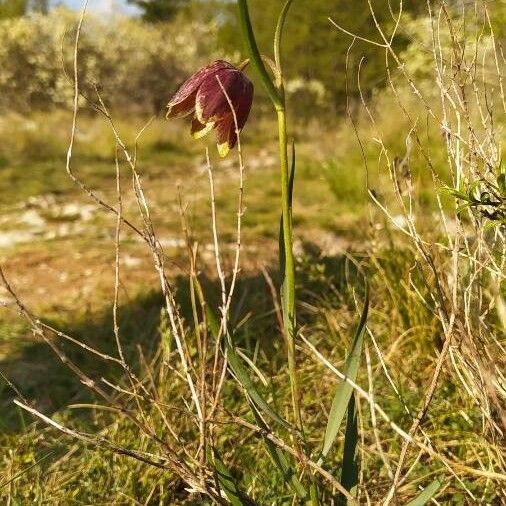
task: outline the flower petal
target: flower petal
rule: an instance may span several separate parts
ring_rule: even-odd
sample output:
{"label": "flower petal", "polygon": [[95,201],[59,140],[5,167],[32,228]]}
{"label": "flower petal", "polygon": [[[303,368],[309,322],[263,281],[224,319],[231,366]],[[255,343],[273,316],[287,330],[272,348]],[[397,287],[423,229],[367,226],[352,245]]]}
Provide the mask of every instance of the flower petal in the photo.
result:
{"label": "flower petal", "polygon": [[228,154],[229,150],[233,148],[237,142],[237,138],[234,119],[232,113],[229,113],[228,115],[219,119],[216,124],[217,145],[220,156],[224,157]]}
{"label": "flower petal", "polygon": [[252,83],[248,81],[247,85],[245,85],[243,92],[237,101],[234,107],[236,114],[237,126],[239,131],[241,131],[245,124],[248,118],[251,108],[253,100],[254,90]]}
{"label": "flower petal", "polygon": [[192,120],[191,130],[191,134],[194,139],[199,139],[203,137],[208,133],[214,128],[215,124],[214,122],[209,122],[206,124],[202,124],[195,116]]}
{"label": "flower petal", "polygon": [[166,118],[181,118],[189,115],[194,112],[195,108],[195,97],[197,92],[198,91],[193,92],[179,102],[175,102],[171,101],[167,106]]}
{"label": "flower petal", "polygon": [[[226,116],[216,119],[216,125],[218,145],[218,150],[221,157],[226,156],[230,150],[237,144],[238,139],[238,135],[244,126],[249,115],[251,108],[253,97],[253,85],[249,83],[250,86],[245,86],[244,92],[234,105],[235,115],[230,111]],[[229,111],[231,106],[228,103]]]}
{"label": "flower petal", "polygon": [[253,86],[247,77],[241,72],[236,69],[222,69],[213,76],[208,76],[201,85],[198,90],[196,98],[196,113],[197,117],[201,123],[205,123],[211,119],[216,120],[231,113],[230,100],[235,110],[243,102],[244,98],[251,101],[252,97],[252,90]]}
{"label": "flower petal", "polygon": [[199,86],[210,76],[215,75],[217,71],[235,68],[230,64],[222,60],[218,60],[201,69],[187,79],[179,88],[170,100],[167,106],[167,110],[166,117],[183,117],[193,113],[195,106],[195,99]]}
{"label": "flower petal", "polygon": [[230,147],[228,142],[224,142],[226,143],[218,144],[217,145],[218,152],[220,157],[223,158],[227,156],[230,150]]}

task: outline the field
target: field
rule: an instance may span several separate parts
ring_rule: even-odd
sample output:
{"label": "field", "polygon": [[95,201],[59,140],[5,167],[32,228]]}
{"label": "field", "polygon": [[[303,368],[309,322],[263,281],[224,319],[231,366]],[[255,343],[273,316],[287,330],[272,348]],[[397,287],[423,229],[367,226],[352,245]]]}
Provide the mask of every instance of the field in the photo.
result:
{"label": "field", "polygon": [[[24,113],[9,111],[0,116],[0,263],[4,285],[0,289],[0,502],[10,505],[41,504],[57,505],[276,504],[379,504],[502,505],[506,502],[505,263],[504,233],[506,192],[503,144],[506,121],[503,87],[490,88],[476,77],[470,84],[445,88],[441,82],[462,83],[469,72],[461,64],[454,73],[442,69],[438,87],[422,72],[415,84],[400,71],[384,88],[360,97],[339,115],[298,120],[296,107],[288,108],[288,133],[296,154],[292,225],[295,262],[296,333],[293,337],[303,436],[294,428],[297,422],[284,298],[277,293],[286,269],[280,244],[281,193],[275,115],[267,113],[263,95],[240,137],[241,149],[219,159],[212,136],[196,141],[190,138],[188,122],[111,108],[117,138],[106,117],[84,106],[80,108],[70,163],[67,159],[73,115],[70,107]],[[351,384],[325,465],[321,450],[335,412],[334,395]],[[498,58],[483,50],[483,68],[500,76]],[[230,290],[233,294],[219,331],[214,330]],[[360,335],[356,375],[351,371]],[[493,94],[497,108],[482,106],[489,98]],[[413,70],[411,45],[404,55]],[[346,481],[349,469],[356,482]]]}

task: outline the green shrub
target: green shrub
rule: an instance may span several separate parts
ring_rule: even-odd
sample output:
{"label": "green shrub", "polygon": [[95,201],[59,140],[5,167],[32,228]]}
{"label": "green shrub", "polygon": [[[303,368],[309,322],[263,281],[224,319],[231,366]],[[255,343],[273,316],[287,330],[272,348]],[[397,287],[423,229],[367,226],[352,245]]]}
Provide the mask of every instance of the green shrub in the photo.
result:
{"label": "green shrub", "polygon": [[[118,17],[107,22],[87,15],[80,42],[80,71],[82,91],[92,102],[96,102],[95,83],[108,104],[119,108],[151,113],[161,111],[169,95],[188,72],[203,58],[209,59],[212,55],[205,42],[211,38],[216,27],[211,23],[159,24],[151,27],[138,19]],[[65,74],[63,67],[69,72],[72,67],[73,42],[78,18],[76,13],[59,7],[48,14],[0,20],[0,111],[12,110],[26,112],[35,109],[47,109],[71,104],[73,93],[71,78]]]}

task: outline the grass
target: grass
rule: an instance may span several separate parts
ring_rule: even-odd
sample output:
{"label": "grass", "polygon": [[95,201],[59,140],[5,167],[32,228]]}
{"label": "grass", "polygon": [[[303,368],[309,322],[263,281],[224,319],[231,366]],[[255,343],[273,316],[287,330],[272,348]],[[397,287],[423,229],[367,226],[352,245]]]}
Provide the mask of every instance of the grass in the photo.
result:
{"label": "grass", "polygon": [[[117,183],[121,183],[122,215],[148,234],[140,238],[73,184],[64,170],[71,117],[68,111],[34,112],[28,118],[8,112],[0,117],[0,192],[0,265],[31,314],[21,320],[6,283],[0,290],[0,503],[12,504],[209,504],[228,481],[228,497],[238,489],[256,504],[297,504],[287,484],[307,499],[311,489],[312,506],[345,503],[331,480],[338,480],[365,505],[418,504],[419,490],[437,487],[435,505],[502,504],[506,495],[505,432],[506,428],[504,284],[506,175],[497,171],[505,154],[501,139],[505,133],[501,9],[476,3],[474,8],[433,4],[417,19],[391,10],[393,26],[380,18],[373,44],[385,45],[386,74],[380,89],[364,96],[359,83],[377,63],[360,57],[351,39],[346,64],[346,89],[361,91],[349,105],[354,116],[327,124],[327,114],[306,122],[289,120],[297,151],[294,224],[297,282],[297,334],[284,336],[280,328],[291,310],[292,290],[286,283],[278,304],[276,289],[286,273],[278,260],[279,178],[273,122],[254,110],[242,141],[247,166],[240,270],[234,270],[239,174],[236,156],[219,161],[213,142],[190,140],[188,124],[114,112],[120,134],[132,152],[138,131],[150,121],[138,140],[136,166],[147,201],[139,197],[139,185],[109,125],[87,110],[80,110],[71,169],[102,199],[117,207]],[[205,147],[210,144],[219,219],[212,223]],[[345,39],[350,35],[337,14],[329,27]],[[213,233],[218,232],[226,280],[221,273]],[[188,243],[181,225],[180,200],[190,229]],[[398,55],[392,30],[408,44]],[[34,423],[29,404],[49,417]],[[304,431],[294,430],[300,400]],[[214,320],[223,308],[223,334],[217,332]],[[223,291],[236,287],[229,312]],[[367,327],[358,323],[362,307],[368,307]],[[300,399],[291,399],[296,377],[301,389]],[[337,426],[348,408],[346,427]],[[241,14],[247,15],[246,1],[240,0]],[[354,380],[353,404],[347,401]],[[358,349],[363,348],[356,376]],[[463,210],[466,199],[474,206]]]}
{"label": "grass", "polygon": [[[431,299],[431,280],[420,266],[420,257],[368,197],[363,157],[346,122],[325,134],[296,132],[298,156],[294,201],[299,325],[307,337],[337,368],[343,365],[358,317],[355,300],[360,298],[361,272],[366,274],[371,288],[371,312],[368,327],[383,355],[377,355],[372,339],[365,341],[371,367],[362,362],[357,383],[369,389],[388,415],[403,428],[411,424],[405,408],[416,413],[441,349],[441,323],[424,301]],[[7,142],[0,169],[0,190],[6,197],[0,207],[12,229],[34,226],[16,220],[28,209],[36,211],[53,238],[42,235],[0,250],[1,261],[22,299],[48,322],[105,351],[113,349],[111,305],[114,282],[114,217],[96,209],[87,222],[79,214],[66,216],[60,212],[65,204],[89,205],[88,199],[71,184],[64,169],[68,114],[58,113],[30,118],[28,129],[25,118],[15,117],[7,122],[12,138]],[[13,392],[4,384],[2,392],[0,499],[11,504],[207,504],[202,496],[188,494],[180,478],[105,451],[97,451],[34,421],[12,405]],[[290,410],[284,350],[268,289],[258,267],[275,265],[279,221],[277,169],[274,146],[264,138],[267,126],[261,123],[257,130],[246,131],[243,143],[248,164],[245,199],[243,264],[232,315],[238,345],[264,374],[268,385],[256,384],[282,414]],[[189,223],[204,258],[201,275],[212,306],[217,307],[220,295],[211,253],[210,210],[202,144],[188,142],[186,129],[156,120],[141,138],[139,149],[140,170],[160,239],[166,242],[167,265],[188,328],[192,321],[185,252],[181,244],[178,187],[188,208]],[[151,439],[142,435],[125,416],[85,404],[99,403],[42,343],[30,336],[27,327],[7,311],[1,312],[0,370],[45,413],[80,431],[102,434],[122,447],[156,451]],[[175,400],[167,412],[170,423],[189,441],[198,437],[194,423],[183,415],[182,383],[175,375],[165,381],[162,357],[170,340],[160,312],[161,298],[148,250],[124,231],[119,322],[128,355],[139,377],[159,377],[159,396]],[[431,435],[432,443],[454,459],[476,468],[501,468],[502,442],[490,444],[479,408],[447,366],[422,428]],[[243,488],[260,504],[290,504],[286,488],[254,434],[242,427],[223,425],[219,433],[221,455]],[[465,487],[484,504],[500,504],[504,490],[499,482],[463,473],[460,483],[435,460],[422,455],[418,463],[413,448],[409,455],[412,472],[398,493],[404,503],[437,476],[446,478],[438,497],[439,504],[469,505]],[[359,400],[361,474],[373,505],[386,494],[391,482],[387,465],[394,465],[402,443],[382,419],[374,421],[381,440],[376,440],[370,406]],[[92,117],[83,118],[74,166],[79,176],[113,203],[115,198],[114,143],[106,129]],[[318,451],[336,384],[335,378],[301,348],[298,365],[303,394],[304,418],[312,449]],[[211,145],[224,259],[231,266],[236,215],[237,169],[231,158],[219,162]],[[414,152],[411,165],[422,231],[431,230],[437,205],[432,178],[424,169],[419,153]],[[376,144],[370,142],[365,149],[370,189],[396,213],[390,179]],[[93,377],[122,381],[117,370],[104,366],[81,350],[66,343],[65,352]],[[406,155],[405,125],[392,126],[383,118],[382,127],[392,158]],[[223,397],[226,409],[249,419],[248,405],[237,383],[226,380]],[[123,168],[124,206],[126,216],[137,216],[129,173]],[[328,471],[339,477],[344,436],[341,432],[328,462]],[[119,122],[122,133],[131,145],[144,119]],[[157,411],[152,409],[147,415],[161,438],[171,438]],[[429,133],[434,160],[443,167],[444,152]],[[69,221],[82,227],[58,235],[58,230]],[[398,397],[383,372],[382,359],[399,393]],[[373,134],[364,123],[358,129],[365,137]],[[53,196],[45,208],[39,197]]]}
{"label": "grass", "polygon": [[[202,504],[203,499],[185,498],[182,485],[176,477],[153,470],[127,459],[91,450],[38,424],[33,425],[27,416],[10,409],[11,429],[2,435],[4,477],[8,479],[20,472],[24,473],[0,492],[18,504],[57,501],[62,504],[122,504],[131,501],[149,504]],[[436,358],[433,347],[440,329],[412,291],[406,291],[399,283],[409,269],[410,259],[400,257],[396,251],[385,251],[380,259],[381,269],[372,267],[365,257],[357,259],[370,273],[374,312],[370,329],[383,350],[404,403],[414,409],[418,403],[420,385],[424,384]],[[80,430],[92,432],[101,429],[107,437],[124,446],[150,449],[149,438],[138,439],[137,432],[125,418],[97,409],[86,410],[76,406],[90,401],[72,375],[56,364],[42,344],[27,344],[24,349],[2,364],[2,370],[8,373],[26,395],[44,403],[44,412],[51,412],[69,403],[77,407],[54,413],[56,419]],[[299,257],[300,311],[304,331],[337,367],[341,365],[350,341],[349,329],[357,319],[349,286],[356,274],[346,258],[323,258],[307,252]],[[235,310],[235,321],[246,320],[239,329],[239,343],[248,355],[257,357],[257,364],[268,378],[269,384],[265,392],[276,391],[276,399],[289,399],[289,386],[283,383],[285,365],[282,356],[282,342],[272,339],[275,320],[269,309],[268,292],[261,276],[246,276],[239,287],[238,298],[247,302]],[[450,447],[464,461],[487,458],[488,447],[480,435],[480,418],[471,402],[463,396],[449,375],[433,403],[430,417],[424,424],[424,429],[432,433],[434,445]],[[275,470],[247,431],[232,427],[222,433],[224,458],[235,471],[245,490],[259,490],[253,495],[259,504],[282,503],[284,486],[276,477]],[[159,294],[140,295],[122,308],[120,323],[129,353],[135,356],[137,345],[141,345],[147,358],[154,354],[160,341]],[[302,357],[299,363],[301,382],[304,386],[303,404],[308,431],[316,438],[310,442],[317,446],[336,381],[309,357]],[[91,339],[104,350],[112,346],[110,309],[106,308],[99,316],[76,316],[73,322],[53,322],[76,336]],[[370,488],[373,499],[386,492],[390,481],[375,451],[367,451],[375,445],[369,430],[360,434],[366,457],[361,465],[367,481],[374,480],[375,486]],[[407,424],[409,420],[374,360],[374,393],[390,416],[400,424]],[[414,470],[409,484],[427,483],[442,470],[436,462],[425,461]],[[234,384],[228,381],[224,395],[226,407],[236,413],[246,413],[243,395]],[[465,486],[484,496],[484,501],[493,504],[500,492],[493,483],[469,478]],[[444,504],[466,504],[458,483],[448,483],[438,500]],[[95,376],[106,374],[109,379],[114,379],[113,369],[97,370],[95,362],[76,350],[72,357]],[[329,461],[329,470],[338,476],[340,440]],[[362,402],[358,404],[363,427],[371,424],[369,407]],[[32,362],[35,355],[38,366],[27,376],[19,378],[20,367]],[[188,296],[184,290],[185,280],[177,283],[183,307]],[[386,281],[395,287],[396,298],[392,298],[384,288]],[[389,453],[395,455],[399,440],[389,440]],[[153,420],[161,435],[166,431],[153,412]],[[362,368],[358,383],[367,384],[367,372]],[[166,395],[179,386],[168,382]],[[401,488],[401,494],[413,494],[413,488]],[[207,289],[217,291],[216,283],[210,281]],[[258,318],[246,319],[254,308]],[[142,363],[132,360],[136,366],[142,375]],[[290,407],[279,405],[281,413]],[[389,430],[380,422],[381,432]],[[36,464],[44,456],[44,463]]]}

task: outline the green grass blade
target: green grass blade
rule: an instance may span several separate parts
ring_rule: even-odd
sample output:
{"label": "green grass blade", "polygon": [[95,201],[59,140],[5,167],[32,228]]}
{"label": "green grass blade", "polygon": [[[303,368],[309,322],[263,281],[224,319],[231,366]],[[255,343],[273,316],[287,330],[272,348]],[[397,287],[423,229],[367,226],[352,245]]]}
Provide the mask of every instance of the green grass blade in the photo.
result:
{"label": "green grass blade", "polygon": [[214,465],[216,479],[220,487],[232,506],[247,506],[253,503],[245,497],[243,493],[241,493],[234,480],[230,472],[221,459],[217,451],[213,449],[212,461]]}
{"label": "green grass blade", "polygon": [[[281,473],[285,482],[301,500],[305,500],[308,494],[306,490],[298,478],[288,458],[283,450],[277,446],[270,440],[266,437],[263,437],[263,441],[272,460]],[[269,427],[265,423],[261,417],[255,405],[251,405],[251,408],[257,423],[260,428],[266,431],[269,431]]]}
{"label": "green grass blade", "polygon": [[[353,390],[350,384],[344,381],[339,384],[332,403],[325,434],[323,447],[319,461],[319,466],[328,454],[334,442],[347,409]],[[363,340],[365,332],[368,314],[369,300],[368,289],[366,285],[366,294],[362,313],[349,356],[346,361],[345,367],[343,372],[350,380],[355,381],[358,373],[362,349]]]}
{"label": "green grass blade", "polygon": [[417,497],[409,502],[404,506],[423,506],[428,503],[437,492],[442,485],[439,479],[435,479],[432,483],[425,488]]}
{"label": "green grass blade", "polygon": [[235,350],[230,338],[227,338],[227,349],[228,363],[234,375],[245,390],[252,401],[259,410],[276,422],[289,429],[291,425],[287,422],[273,410],[260,393],[251,379],[248,371]]}
{"label": "green grass blade", "polygon": [[[358,438],[358,424],[357,413],[354,394],[349,399],[347,414],[347,420],[343,454],[341,477],[341,483],[346,490],[355,495],[357,486],[359,481],[359,469],[357,452]],[[344,496],[342,499],[347,502]]]}
{"label": "green grass blade", "polygon": [[0,484],[0,489],[1,489],[9,485],[38,465],[42,462],[56,453],[56,449],[55,451],[51,451],[42,457],[32,464],[23,469],[18,473],[8,480],[1,483]]}
{"label": "green grass blade", "polygon": [[319,491],[317,485],[313,482],[310,489],[311,506],[321,506]]}

